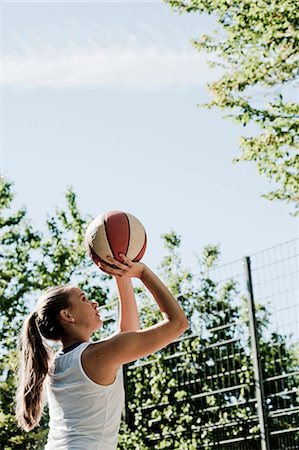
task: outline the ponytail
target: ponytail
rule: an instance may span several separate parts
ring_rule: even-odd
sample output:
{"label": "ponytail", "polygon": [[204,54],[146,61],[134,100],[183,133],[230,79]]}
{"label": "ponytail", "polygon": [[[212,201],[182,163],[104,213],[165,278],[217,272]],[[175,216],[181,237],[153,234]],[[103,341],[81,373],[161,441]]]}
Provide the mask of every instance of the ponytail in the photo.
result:
{"label": "ponytail", "polygon": [[43,412],[45,392],[44,391],[44,383],[53,355],[51,348],[46,342],[43,337],[55,340],[59,340],[61,336],[61,326],[57,320],[56,315],[62,309],[67,307],[68,295],[68,287],[61,286],[52,288],[45,292],[41,298],[43,301],[39,312],[35,311],[27,316],[24,322],[18,344],[18,349],[19,357],[17,375],[17,389],[15,399],[16,404],[15,411],[15,417],[19,426],[27,432],[38,426]]}

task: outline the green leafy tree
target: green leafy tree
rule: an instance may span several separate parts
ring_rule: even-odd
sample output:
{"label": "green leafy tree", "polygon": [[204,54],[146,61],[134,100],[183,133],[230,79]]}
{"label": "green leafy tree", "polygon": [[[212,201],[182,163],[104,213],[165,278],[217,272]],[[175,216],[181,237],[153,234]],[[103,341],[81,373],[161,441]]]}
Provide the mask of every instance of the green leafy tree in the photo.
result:
{"label": "green leafy tree", "polygon": [[41,241],[41,236],[32,229],[27,217],[27,212],[24,207],[12,214],[5,214],[13,199],[12,184],[1,177],[0,184],[0,198],[1,214],[0,218],[1,236],[1,266],[0,295],[1,307],[0,311],[1,323],[0,331],[1,341],[5,340],[7,350],[15,348],[15,331],[19,318],[26,310],[26,297],[37,287],[33,264],[33,254],[39,246]]}
{"label": "green leafy tree", "polygon": [[[109,291],[108,277],[100,272],[86,256],[83,243],[87,223],[91,218],[82,218],[77,206],[75,193],[70,189],[66,192],[66,207],[58,209],[47,221],[45,233],[34,231],[29,221],[26,207],[14,212],[12,203],[14,196],[11,183],[3,178],[1,182],[1,247],[2,251],[1,266],[1,317],[1,353],[0,368],[1,384],[0,441],[6,450],[15,449],[42,449],[48,433],[48,411],[46,406],[40,426],[29,433],[24,432],[17,427],[14,418],[14,406],[16,362],[16,344],[24,316],[28,314],[36,301],[40,293],[49,286],[61,284],[73,284],[82,288],[90,298],[96,299],[102,307],[105,307],[108,313],[111,308],[108,297]],[[109,334],[114,320],[112,316],[106,321],[104,334]],[[94,339],[99,339],[99,333],[94,333]],[[53,345],[53,351],[58,346]]]}
{"label": "green leafy tree", "polygon": [[[231,278],[220,284],[213,280],[213,269],[220,254],[218,246],[207,245],[198,259],[199,269],[197,275],[183,268],[180,255],[181,238],[173,232],[162,236],[167,252],[160,265],[161,276],[184,309],[191,324],[183,337],[155,354],[127,365],[128,389],[128,425],[122,420],[119,438],[119,449],[177,449],[212,448],[221,441],[235,437],[250,436],[258,440],[258,428],[256,420],[251,419],[255,413],[253,375],[249,351],[249,338],[246,334],[248,316],[243,298],[240,294],[237,282]],[[109,311],[108,293],[109,287],[106,275],[101,275],[85,255],[83,240],[87,219],[82,218],[77,206],[75,194],[69,189],[66,195],[66,208],[57,210],[47,221],[47,230],[43,233],[36,232],[30,224],[25,208],[14,212],[12,206],[13,195],[11,183],[1,179],[1,242],[2,246],[1,273],[1,333],[2,340],[0,366],[1,383],[0,438],[1,446],[7,450],[20,449],[42,449],[47,436],[48,413],[46,408],[40,427],[28,433],[23,432],[15,425],[13,401],[15,391],[16,343],[23,317],[28,313],[40,291],[53,284],[68,283],[79,285]],[[296,387],[298,382],[294,375],[299,371],[298,353],[288,342],[286,337],[274,332],[269,336],[268,328],[270,316],[266,308],[259,305],[257,309],[257,322],[264,376],[271,380],[265,385],[269,410],[290,409],[297,406]],[[153,309],[147,289],[139,288],[135,290],[141,300],[140,313],[142,327],[150,326],[163,318],[156,305]],[[293,416],[271,417],[271,427],[276,430],[294,427],[290,420]],[[282,373],[287,374],[294,372],[293,376],[280,377],[278,382],[273,378]],[[107,321],[110,327],[112,319]]]}
{"label": "green leafy tree", "polygon": [[[192,450],[196,448],[241,450],[239,439],[249,438],[248,449],[258,449],[259,429],[256,414],[254,376],[250,353],[250,342],[248,332],[247,300],[242,295],[237,281],[231,278],[219,283],[214,280],[213,271],[220,255],[219,246],[206,245],[198,258],[199,268],[197,275],[182,267],[180,252],[181,239],[173,232],[162,236],[167,252],[160,265],[161,276],[187,314],[191,326],[181,338],[160,351],[127,365],[128,389],[128,424],[122,423],[119,445],[119,449],[177,449]],[[265,378],[273,380],[265,384],[269,412],[278,409],[295,407],[298,403],[296,396],[296,376],[299,361],[295,348],[289,344],[286,337],[274,332],[269,336],[268,330],[270,315],[265,307],[257,304],[257,323]],[[290,416],[273,417],[270,424],[273,430],[295,427]],[[150,307],[150,300],[146,299],[141,304],[142,327],[147,326],[146,316],[149,310],[150,324],[154,323],[153,312],[159,308]],[[283,377],[278,381],[274,378],[282,373],[295,374],[289,377]],[[286,392],[285,396],[275,395],[280,389]],[[156,319],[160,320],[157,312]]]}
{"label": "green leafy tree", "polygon": [[[0,218],[1,236],[1,257],[0,298],[1,303],[0,312],[1,357],[0,366],[1,383],[0,388],[0,442],[2,448],[23,448],[23,439],[16,427],[14,420],[12,408],[13,397],[15,392],[14,379],[16,355],[15,351],[18,333],[22,317],[28,312],[27,303],[30,296],[38,287],[34,267],[35,254],[41,242],[41,235],[33,230],[28,219],[26,208],[22,208],[14,212],[9,210],[14,197],[12,189],[12,183],[1,177],[0,184],[1,214]],[[40,430],[36,430],[31,434],[25,437],[29,448],[36,449],[36,442],[43,440],[43,434]]]}
{"label": "green leafy tree", "polygon": [[179,13],[207,13],[215,16],[219,25],[211,35],[203,34],[197,39],[192,39],[192,43],[196,50],[209,52],[214,57],[209,63],[211,67],[219,66],[222,70],[222,75],[218,80],[206,84],[212,96],[211,101],[200,105],[208,108],[217,107],[232,113],[224,116],[244,125],[256,124],[261,132],[249,137],[241,136],[240,141],[241,155],[235,158],[232,162],[249,161],[255,162],[258,172],[270,180],[271,190],[262,196],[270,200],[281,200],[295,206],[295,215],[299,214],[299,150],[299,104],[289,94],[298,84],[298,28],[299,14],[296,2],[289,0],[244,0],[240,1],[228,0],[163,0]]}

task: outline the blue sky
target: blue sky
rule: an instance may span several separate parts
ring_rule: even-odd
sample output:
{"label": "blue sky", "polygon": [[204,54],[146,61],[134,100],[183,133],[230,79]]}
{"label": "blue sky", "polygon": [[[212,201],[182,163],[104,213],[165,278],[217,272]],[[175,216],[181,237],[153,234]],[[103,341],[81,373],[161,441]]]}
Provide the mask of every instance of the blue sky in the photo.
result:
{"label": "blue sky", "polygon": [[159,2],[72,3],[20,2],[6,2],[2,4],[3,38],[2,57],[4,62],[2,96],[2,173],[15,182],[16,205],[26,204],[34,225],[41,228],[56,205],[64,205],[64,193],[69,185],[73,185],[82,212],[96,215],[104,211],[117,209],[131,212],[143,222],[148,234],[148,249],[143,261],[155,270],[164,252],[160,235],[173,229],[182,236],[182,252],[184,265],[196,268],[194,253],[199,253],[205,244],[221,243],[221,263],[231,261],[296,237],[298,222],[288,214],[292,209],[284,204],[271,203],[259,197],[269,189],[269,183],[260,177],[252,163],[232,164],[231,160],[240,153],[238,142],[240,136],[256,132],[254,128],[244,128],[224,119],[222,111],[199,108],[196,104],[208,101],[209,95],[204,83],[217,77],[219,71],[208,67],[205,54],[196,53],[189,40],[211,30],[216,20],[211,16],[181,15],[172,12],[167,5]]}

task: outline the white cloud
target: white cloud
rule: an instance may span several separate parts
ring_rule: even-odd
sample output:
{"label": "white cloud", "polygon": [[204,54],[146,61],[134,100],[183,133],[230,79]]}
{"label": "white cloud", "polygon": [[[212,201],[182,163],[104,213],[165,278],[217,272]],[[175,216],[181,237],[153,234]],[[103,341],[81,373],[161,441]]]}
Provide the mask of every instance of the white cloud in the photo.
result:
{"label": "white cloud", "polygon": [[219,77],[219,69],[212,69],[207,66],[206,55],[196,52],[193,48],[179,49],[160,47],[155,44],[138,45],[133,41],[124,45],[102,45],[89,39],[87,44],[81,45],[68,41],[68,46],[61,47],[53,46],[40,42],[36,45],[32,46],[23,41],[18,52],[10,53],[2,56],[3,68],[3,85],[22,89],[49,88],[107,87],[118,89],[156,90],[165,89],[179,89],[205,83]]}

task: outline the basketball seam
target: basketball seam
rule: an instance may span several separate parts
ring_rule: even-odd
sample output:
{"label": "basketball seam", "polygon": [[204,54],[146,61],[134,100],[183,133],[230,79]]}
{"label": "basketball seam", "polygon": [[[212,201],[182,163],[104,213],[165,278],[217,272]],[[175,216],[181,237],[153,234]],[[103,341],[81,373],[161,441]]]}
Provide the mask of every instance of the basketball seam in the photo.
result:
{"label": "basketball seam", "polygon": [[114,258],[115,256],[112,250],[111,244],[109,240],[108,229],[107,231],[106,222],[106,217],[108,216],[105,216],[104,221],[105,232],[106,236],[110,251]]}
{"label": "basketball seam", "polygon": [[93,257],[93,258],[91,258],[96,264],[98,262],[93,260],[95,259],[92,259],[94,258],[98,260],[100,260],[100,262],[108,263],[105,260],[99,256],[92,248],[90,245],[89,248],[90,252]]}
{"label": "basketball seam", "polygon": [[[145,250],[147,243],[147,236],[144,228],[144,234],[145,232],[144,239],[144,243],[140,251],[136,257],[135,256],[134,261],[136,260],[139,261],[143,256],[145,252]],[[141,253],[142,255],[140,258]]]}
{"label": "basketball seam", "polygon": [[126,213],[125,212],[125,216],[127,220],[128,224],[128,234],[127,247],[125,253],[125,257],[127,254],[130,242],[130,222],[128,217]]}

